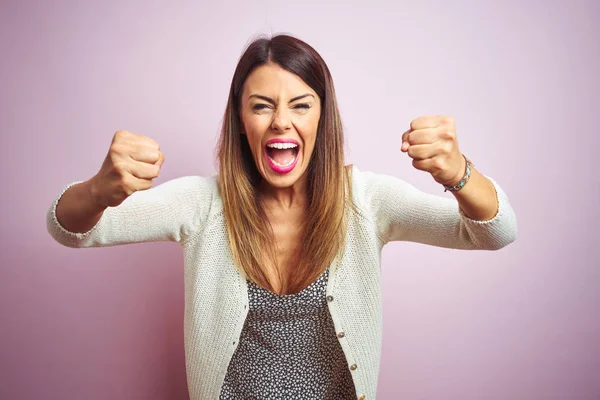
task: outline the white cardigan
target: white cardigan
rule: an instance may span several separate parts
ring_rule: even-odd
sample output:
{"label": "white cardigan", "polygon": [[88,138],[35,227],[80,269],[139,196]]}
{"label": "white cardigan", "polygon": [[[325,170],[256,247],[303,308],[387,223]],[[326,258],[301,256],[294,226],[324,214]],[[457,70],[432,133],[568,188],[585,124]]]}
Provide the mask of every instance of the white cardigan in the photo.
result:
{"label": "white cardigan", "polygon": [[[216,177],[187,176],[168,181],[148,190],[136,192],[118,206],[107,208],[96,226],[86,233],[73,233],[66,230],[58,223],[55,212],[58,201],[67,188],[80,182],[74,182],[65,187],[47,212],[47,229],[56,241],[66,246],[75,248],[105,246],[154,241],[175,241],[181,244],[184,252],[185,305],[184,334],[188,386],[191,400],[218,399],[228,365],[236,348],[248,310],[247,284],[245,278],[234,265],[229,247],[223,210]],[[326,292],[330,311],[336,332],[346,333],[339,340],[351,371],[358,399],[375,399],[381,354],[382,334],[382,311],[380,281],[380,262],[382,246],[391,241],[410,241],[456,249],[500,249],[516,239],[517,231],[516,217],[503,190],[493,181],[498,196],[499,212],[492,220],[482,222],[471,220],[459,210],[457,200],[424,193],[398,178],[359,170],[352,167],[353,197],[360,212],[349,215],[346,250],[336,258],[329,268],[330,276]]]}

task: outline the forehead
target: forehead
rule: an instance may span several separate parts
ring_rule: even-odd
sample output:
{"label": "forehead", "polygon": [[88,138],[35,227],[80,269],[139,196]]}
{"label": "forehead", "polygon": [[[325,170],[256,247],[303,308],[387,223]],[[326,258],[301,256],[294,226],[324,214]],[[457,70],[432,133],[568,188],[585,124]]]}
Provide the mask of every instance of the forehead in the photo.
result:
{"label": "forehead", "polygon": [[244,98],[252,94],[259,94],[275,98],[280,96],[293,97],[299,94],[310,93],[316,96],[316,93],[298,76],[284,69],[277,64],[269,63],[257,68],[249,75],[244,84],[243,94]]}

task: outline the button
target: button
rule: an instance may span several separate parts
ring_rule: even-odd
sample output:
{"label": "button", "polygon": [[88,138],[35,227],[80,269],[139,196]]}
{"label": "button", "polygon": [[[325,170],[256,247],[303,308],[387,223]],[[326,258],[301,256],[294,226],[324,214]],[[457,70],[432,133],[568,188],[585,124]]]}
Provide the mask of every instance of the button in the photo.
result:
{"label": "button", "polygon": [[329,295],[326,297],[328,302],[332,302],[333,300],[333,296]]}
{"label": "button", "polygon": [[357,364],[353,364],[350,366],[350,370],[354,371],[355,370],[357,369]]}
{"label": "button", "polygon": [[366,395],[362,394],[364,395],[362,395],[357,399],[360,400],[365,400],[366,399]]}
{"label": "button", "polygon": [[345,333],[343,332],[339,332],[337,335],[338,338],[343,338],[345,335]]}

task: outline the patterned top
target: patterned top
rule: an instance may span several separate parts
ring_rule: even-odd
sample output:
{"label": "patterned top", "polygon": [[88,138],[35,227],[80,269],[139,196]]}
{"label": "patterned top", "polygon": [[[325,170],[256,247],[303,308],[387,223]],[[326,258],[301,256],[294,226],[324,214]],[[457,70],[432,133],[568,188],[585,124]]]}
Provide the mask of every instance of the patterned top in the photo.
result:
{"label": "patterned top", "polygon": [[316,399],[339,400],[356,399],[355,387],[344,354],[336,336],[332,320],[327,306],[325,293],[329,270],[326,270],[319,278],[299,293],[279,296],[248,280],[249,312],[240,337],[240,342],[228,367],[220,396],[220,400],[261,399]]}

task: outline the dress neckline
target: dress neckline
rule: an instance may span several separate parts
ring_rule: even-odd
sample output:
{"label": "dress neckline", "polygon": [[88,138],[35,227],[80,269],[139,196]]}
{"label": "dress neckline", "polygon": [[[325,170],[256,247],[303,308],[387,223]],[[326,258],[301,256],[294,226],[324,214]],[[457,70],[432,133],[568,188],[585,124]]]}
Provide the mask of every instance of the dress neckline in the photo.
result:
{"label": "dress neckline", "polygon": [[327,268],[317,279],[312,282],[306,287],[297,293],[288,294],[280,295],[269,290],[259,285],[253,281],[249,279],[247,279],[248,284],[253,286],[255,288],[272,296],[282,299],[286,298],[290,298],[300,296],[307,292],[319,282],[328,272],[330,268]]}

